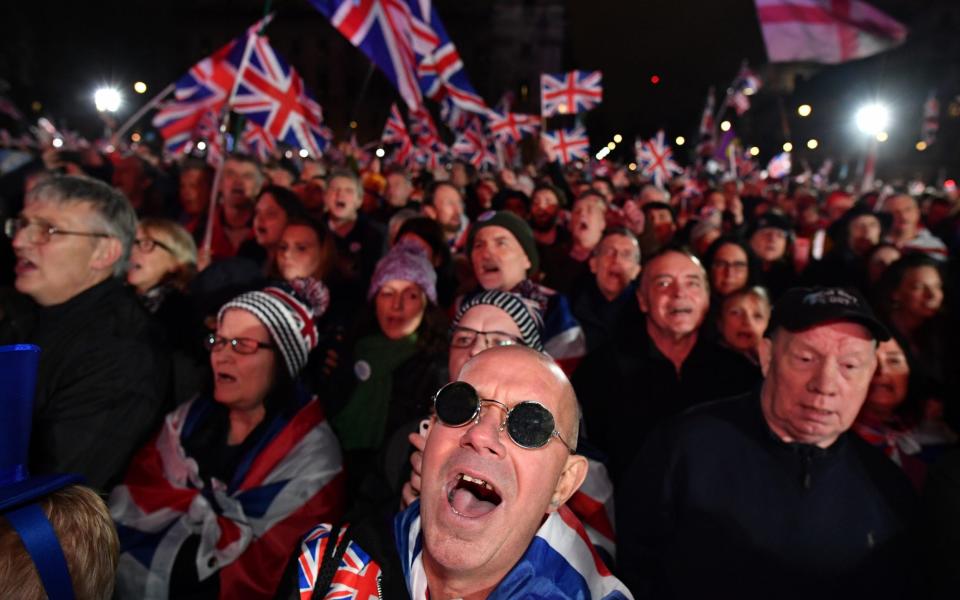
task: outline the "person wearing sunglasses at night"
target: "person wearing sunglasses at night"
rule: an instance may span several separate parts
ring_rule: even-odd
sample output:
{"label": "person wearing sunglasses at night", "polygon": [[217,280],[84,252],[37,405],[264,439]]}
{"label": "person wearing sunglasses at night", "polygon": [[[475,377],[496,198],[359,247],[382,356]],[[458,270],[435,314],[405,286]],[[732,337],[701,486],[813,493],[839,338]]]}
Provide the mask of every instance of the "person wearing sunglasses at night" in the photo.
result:
{"label": "person wearing sunglasses at night", "polygon": [[[565,504],[587,475],[587,460],[575,452],[578,424],[576,397],[566,376],[549,356],[518,344],[493,347],[474,356],[463,366],[457,381],[443,386],[434,396],[435,416],[424,448],[421,498],[389,521],[373,519],[336,527],[321,525],[310,531],[301,544],[301,552],[290,564],[278,598],[329,598],[343,588],[356,590],[356,597],[465,598],[632,598],[628,590],[603,567],[579,521]],[[338,557],[349,551],[362,564],[342,563]]]}
{"label": "person wearing sunglasses at night", "polygon": [[315,320],[326,308],[329,296],[318,281],[299,279],[284,287],[270,287],[238,295],[219,309],[216,331],[206,338],[214,384],[211,391],[200,394],[168,414],[157,436],[136,455],[124,481],[110,496],[110,511],[117,525],[121,546],[117,593],[119,598],[271,598],[303,530],[320,520],[339,518],[343,503],[344,476],[339,445],[326,419],[319,398],[306,391],[298,376],[318,338]]}

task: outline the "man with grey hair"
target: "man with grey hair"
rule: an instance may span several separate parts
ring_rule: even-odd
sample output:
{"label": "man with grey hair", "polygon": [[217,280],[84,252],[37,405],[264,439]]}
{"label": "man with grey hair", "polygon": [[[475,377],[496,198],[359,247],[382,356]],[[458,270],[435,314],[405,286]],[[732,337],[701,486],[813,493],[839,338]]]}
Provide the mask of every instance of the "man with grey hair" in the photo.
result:
{"label": "man with grey hair", "polygon": [[148,316],[122,281],[135,233],[136,219],[132,206],[120,192],[102,182],[84,177],[56,176],[40,184],[27,195],[21,214],[5,222],[5,231],[12,240],[16,256],[15,289],[36,304],[32,322],[19,329],[18,339],[0,341],[37,344],[42,350],[37,381],[29,466],[33,473],[71,472],[83,475],[90,485],[104,490],[120,478],[129,458],[155,427],[163,409],[168,371],[166,358],[156,345]]}

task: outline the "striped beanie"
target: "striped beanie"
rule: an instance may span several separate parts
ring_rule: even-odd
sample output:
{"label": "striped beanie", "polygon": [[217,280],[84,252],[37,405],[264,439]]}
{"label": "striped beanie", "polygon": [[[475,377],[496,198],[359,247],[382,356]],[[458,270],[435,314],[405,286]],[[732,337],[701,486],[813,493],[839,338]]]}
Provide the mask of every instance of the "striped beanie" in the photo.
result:
{"label": "striped beanie", "polygon": [[542,352],[543,348],[541,336],[543,325],[539,312],[527,304],[522,297],[516,294],[494,289],[481,292],[465,298],[460,304],[453,321],[453,326],[456,327],[465,313],[470,309],[479,305],[490,305],[505,311],[519,328],[523,342],[532,349]]}
{"label": "striped beanie", "polygon": [[250,312],[262,322],[283,357],[290,376],[294,379],[307,362],[309,353],[318,344],[318,332],[315,321],[324,313],[329,303],[329,292],[322,282],[308,278],[299,278],[282,287],[271,286],[258,291],[244,293],[223,305],[218,314],[218,322],[222,320],[224,313],[230,309],[241,309]]}

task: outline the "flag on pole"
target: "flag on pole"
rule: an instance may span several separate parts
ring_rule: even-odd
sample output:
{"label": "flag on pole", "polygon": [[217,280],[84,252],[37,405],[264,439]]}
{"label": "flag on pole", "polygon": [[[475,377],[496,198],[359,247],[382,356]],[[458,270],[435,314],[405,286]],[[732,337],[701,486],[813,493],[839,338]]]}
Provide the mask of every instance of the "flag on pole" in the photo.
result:
{"label": "flag on pole", "polygon": [[750,107],[750,97],[758,91],[762,84],[760,79],[748,66],[745,61],[737,75],[727,93],[727,104],[735,109],[738,116],[744,114]]}
{"label": "flag on pole", "polygon": [[542,131],[541,136],[544,148],[550,160],[558,160],[563,164],[568,164],[579,158],[587,157],[589,150],[589,141],[586,131],[582,126],[571,130],[561,129],[550,132]]}
{"label": "flag on pole", "polygon": [[767,165],[767,173],[769,178],[774,179],[778,179],[789,176],[792,168],[791,156],[789,152],[783,152],[774,156]]}
{"label": "flag on pole", "polygon": [[397,145],[397,149],[393,152],[393,158],[396,163],[406,164],[412,156],[413,144],[409,132],[400,112],[399,107],[394,103],[391,108],[381,139],[384,143]]}
{"label": "flag on pole", "polygon": [[474,117],[465,130],[459,133],[454,143],[451,147],[451,151],[454,155],[464,158],[471,164],[479,169],[496,166],[497,162],[495,153],[490,150],[489,143],[483,131],[483,126],[478,117]]}
{"label": "flag on pole", "polygon": [[714,114],[715,108],[715,89],[711,86],[708,91],[707,97],[699,128],[699,141],[697,147],[697,155],[700,157],[708,157],[713,154],[716,143],[716,139],[715,118]]}
{"label": "flag on pole", "polygon": [[672,150],[665,140],[665,133],[660,129],[654,137],[646,141],[640,140],[636,141],[635,147],[637,162],[641,167],[641,171],[645,176],[650,177],[657,187],[664,188],[666,182],[675,174],[681,174],[684,170],[672,159]]}
{"label": "flag on pole", "polygon": [[939,123],[940,105],[935,92],[931,90],[924,104],[923,115],[923,121],[921,127],[921,140],[928,146],[934,143],[939,129]]}
{"label": "flag on pole", "polygon": [[534,115],[530,115],[517,113],[501,113],[490,111],[488,114],[488,121],[487,125],[492,135],[499,140],[516,142],[520,141],[525,134],[532,135],[536,134],[540,125],[540,118]]}
{"label": "flag on pole", "polygon": [[558,114],[574,114],[586,111],[598,105],[602,100],[602,73],[598,71],[573,71],[565,74],[541,74],[541,117],[548,117]]}
{"label": "flag on pole", "polygon": [[245,124],[240,143],[241,148],[248,153],[255,156],[263,162],[266,162],[276,150],[276,144],[274,139],[260,126],[248,120]]}
{"label": "flag on pole", "polygon": [[906,39],[907,31],[905,26],[862,0],[755,0],[762,33],[770,62],[809,61],[832,64],[863,58],[895,47]]}
{"label": "flag on pole", "polygon": [[172,154],[177,154],[185,150],[188,143],[194,140],[201,119],[210,111],[219,117],[235,84],[238,69],[248,41],[272,20],[272,13],[251,26],[244,33],[199,62],[175,83],[174,98],[163,105],[152,121],[164,139],[165,149]]}

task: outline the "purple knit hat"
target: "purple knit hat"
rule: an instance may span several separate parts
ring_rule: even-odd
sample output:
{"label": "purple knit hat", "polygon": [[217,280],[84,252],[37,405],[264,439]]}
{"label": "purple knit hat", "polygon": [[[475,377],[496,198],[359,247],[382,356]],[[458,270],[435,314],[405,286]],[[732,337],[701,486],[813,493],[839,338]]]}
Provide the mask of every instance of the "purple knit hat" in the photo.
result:
{"label": "purple knit hat", "polygon": [[377,263],[368,292],[367,300],[372,300],[384,283],[391,280],[411,281],[420,286],[432,304],[437,304],[436,285],[436,273],[423,248],[413,240],[401,240]]}

